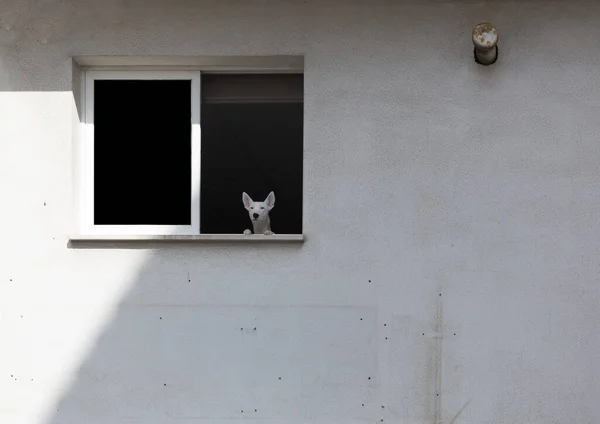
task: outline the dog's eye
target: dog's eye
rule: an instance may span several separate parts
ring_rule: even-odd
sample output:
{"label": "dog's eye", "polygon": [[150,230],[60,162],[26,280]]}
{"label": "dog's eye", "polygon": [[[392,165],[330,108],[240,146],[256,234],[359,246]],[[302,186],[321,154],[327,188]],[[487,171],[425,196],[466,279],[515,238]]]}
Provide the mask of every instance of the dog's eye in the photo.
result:
{"label": "dog's eye", "polygon": [[264,209],[265,208],[261,206],[260,209]]}

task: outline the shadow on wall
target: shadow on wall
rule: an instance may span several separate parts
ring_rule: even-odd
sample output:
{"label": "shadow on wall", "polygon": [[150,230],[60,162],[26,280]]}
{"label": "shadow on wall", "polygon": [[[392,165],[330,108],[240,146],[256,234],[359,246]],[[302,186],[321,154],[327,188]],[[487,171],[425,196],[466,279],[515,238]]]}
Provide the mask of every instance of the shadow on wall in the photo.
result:
{"label": "shadow on wall", "polygon": [[[374,413],[373,397],[376,380],[376,334],[377,307],[319,305],[310,289],[315,263],[303,244],[215,242],[211,244],[126,242],[77,242],[70,245],[72,253],[79,253],[79,248],[88,249],[99,258],[112,255],[114,262],[103,265],[114,270],[105,279],[95,276],[96,283],[112,287],[121,284],[116,295],[98,303],[97,307],[108,312],[91,325],[90,332],[99,332],[84,349],[88,352],[72,375],[71,384],[61,396],[45,424],[98,423],[157,423],[191,421],[237,422],[240,418],[279,423],[283,420],[309,421],[316,418],[348,422],[366,419]],[[250,226],[250,221],[242,203],[241,193],[236,193],[234,203]],[[140,266],[136,272],[126,268]]]}
{"label": "shadow on wall", "polygon": [[[283,35],[266,40],[270,47],[264,51],[290,51],[288,41],[298,42],[304,30],[303,20],[297,18],[306,14],[307,3],[269,2],[262,4],[235,2],[225,5],[217,0],[112,0],[101,2],[71,0],[35,2],[28,0],[10,0],[0,4],[0,57],[4,60],[0,65],[0,91],[71,91],[70,57],[80,55],[96,55],[193,56],[202,50],[212,52],[217,45],[222,55],[243,55],[248,43],[240,43],[240,34],[249,34],[245,41],[263,43],[265,36],[256,32],[256,22],[268,22],[272,31]],[[141,46],[139,40],[146,40]]]}
{"label": "shadow on wall", "polygon": [[[72,254],[82,247],[101,258],[112,255],[114,262],[103,265],[113,269],[106,277],[123,282],[104,281],[96,276],[95,281],[108,287],[122,285],[115,296],[95,306],[107,311],[89,331],[100,331],[96,339],[90,337],[91,345],[85,347],[88,353],[73,373],[71,384],[54,407],[46,424],[97,423],[160,423],[193,420],[236,422],[241,418],[277,423],[287,420],[307,421],[318,419],[348,422],[372,417],[374,412],[373,398],[376,382],[376,307],[320,305],[311,289],[315,262],[302,244],[216,242],[212,244],[125,242],[78,242],[70,245]],[[251,225],[239,192],[235,197],[235,205]],[[141,266],[132,272],[127,267]],[[125,282],[127,273],[133,277]]]}
{"label": "shadow on wall", "polygon": [[[301,299],[290,287],[300,287],[301,267],[307,260],[300,245],[249,244],[239,245],[226,243],[209,245],[178,244],[153,246],[126,295],[120,300],[112,317],[77,371],[72,385],[61,398],[47,424],[96,423],[160,423],[193,420],[232,422],[244,418],[276,423],[292,418],[298,422],[319,419],[341,422],[359,421],[372,416],[376,366],[376,340],[371,339],[376,331],[376,312],[373,308],[303,305]],[[126,244],[102,246],[109,248],[143,248],[145,246]]]}

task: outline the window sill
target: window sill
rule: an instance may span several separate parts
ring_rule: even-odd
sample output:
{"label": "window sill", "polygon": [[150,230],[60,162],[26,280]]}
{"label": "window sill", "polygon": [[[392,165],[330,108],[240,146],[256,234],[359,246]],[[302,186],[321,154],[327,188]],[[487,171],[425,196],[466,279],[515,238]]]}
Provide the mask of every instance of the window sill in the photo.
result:
{"label": "window sill", "polygon": [[263,235],[222,234],[177,235],[94,235],[78,234],[69,236],[69,241],[74,243],[79,242],[117,242],[126,241],[173,242],[261,242],[304,242],[304,234],[285,234]]}

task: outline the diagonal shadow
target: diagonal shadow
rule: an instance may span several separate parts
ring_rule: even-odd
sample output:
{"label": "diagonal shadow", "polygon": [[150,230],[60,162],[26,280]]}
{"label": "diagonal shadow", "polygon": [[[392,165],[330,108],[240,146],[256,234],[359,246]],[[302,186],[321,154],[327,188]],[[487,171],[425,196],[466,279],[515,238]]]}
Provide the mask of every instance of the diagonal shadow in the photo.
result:
{"label": "diagonal shadow", "polygon": [[363,407],[375,395],[375,385],[366,374],[375,376],[377,361],[375,332],[378,312],[375,307],[344,304],[322,304],[310,287],[324,282],[313,266],[319,261],[304,244],[223,242],[206,244],[168,242],[85,242],[71,245],[73,251],[87,252],[91,249],[106,248],[128,258],[120,263],[133,269],[128,270],[129,278],[120,277],[107,284],[113,292],[104,299],[103,310],[90,319],[83,353],[70,366],[68,382],[45,422],[49,424],[96,423],[233,422],[242,418],[264,422],[281,422],[292,417],[298,420],[340,420],[358,422],[373,414]]}

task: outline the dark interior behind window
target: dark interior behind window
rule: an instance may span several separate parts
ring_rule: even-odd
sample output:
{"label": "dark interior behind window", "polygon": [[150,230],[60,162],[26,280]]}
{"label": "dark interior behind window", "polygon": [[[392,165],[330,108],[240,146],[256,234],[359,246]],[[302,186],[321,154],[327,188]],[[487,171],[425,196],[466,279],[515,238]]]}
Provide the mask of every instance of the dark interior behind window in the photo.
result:
{"label": "dark interior behind window", "polygon": [[302,234],[303,104],[303,75],[202,75],[201,127],[202,131],[201,184],[201,232],[219,234],[227,233],[240,234],[246,229],[253,229],[247,213],[242,204],[242,192],[246,192],[256,201],[264,201],[270,191],[274,191],[276,199],[275,206],[270,215],[272,230],[277,234]]}
{"label": "dark interior behind window", "polygon": [[94,224],[99,225],[191,225],[191,81],[169,80],[95,80],[94,92]]}

